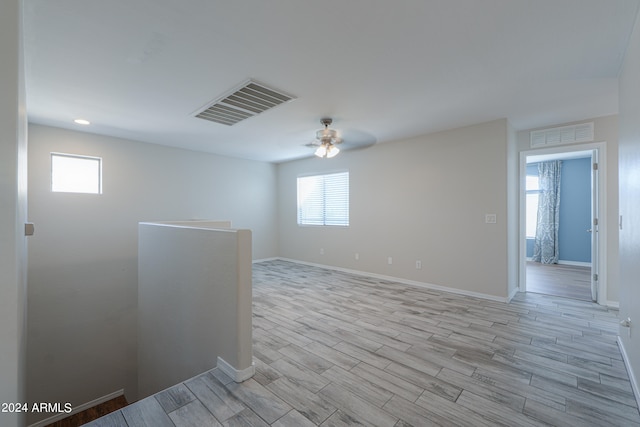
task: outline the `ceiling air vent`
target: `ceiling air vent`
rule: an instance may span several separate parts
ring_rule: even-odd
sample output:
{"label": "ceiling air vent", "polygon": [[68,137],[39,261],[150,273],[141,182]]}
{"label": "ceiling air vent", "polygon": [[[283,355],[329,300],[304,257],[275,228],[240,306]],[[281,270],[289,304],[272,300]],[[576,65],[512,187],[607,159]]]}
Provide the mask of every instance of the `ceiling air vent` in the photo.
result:
{"label": "ceiling air vent", "polygon": [[195,117],[230,126],[258,114],[284,103],[294,100],[295,97],[251,80],[239,87],[215,100],[193,114]]}

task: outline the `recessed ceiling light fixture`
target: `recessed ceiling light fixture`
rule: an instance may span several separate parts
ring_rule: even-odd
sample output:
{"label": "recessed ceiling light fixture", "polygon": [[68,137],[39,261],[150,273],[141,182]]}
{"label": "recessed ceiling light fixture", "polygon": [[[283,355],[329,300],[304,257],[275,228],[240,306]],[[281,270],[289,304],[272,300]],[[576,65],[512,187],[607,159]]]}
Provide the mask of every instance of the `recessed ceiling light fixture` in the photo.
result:
{"label": "recessed ceiling light fixture", "polygon": [[74,123],[81,125],[90,125],[90,122],[88,120],[82,119],[76,119],[75,118]]}

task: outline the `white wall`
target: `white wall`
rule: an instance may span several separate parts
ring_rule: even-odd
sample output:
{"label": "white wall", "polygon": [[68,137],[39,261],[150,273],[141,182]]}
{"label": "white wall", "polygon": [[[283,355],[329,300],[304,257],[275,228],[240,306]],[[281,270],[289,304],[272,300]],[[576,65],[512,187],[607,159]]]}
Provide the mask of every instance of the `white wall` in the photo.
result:
{"label": "white wall", "polygon": [[[29,204],[31,219],[36,225],[36,235],[30,240],[29,257],[28,398],[38,402],[70,402],[75,406],[124,388],[128,400],[136,399],[137,240],[139,221],[199,219],[231,220],[234,227],[251,229],[253,233],[253,258],[264,258],[277,256],[276,187],[276,165],[236,159],[48,127],[31,125],[30,130],[29,165]],[[103,195],[51,193],[50,188],[50,155],[51,151],[103,157]]]}
{"label": "white wall", "polygon": [[[507,163],[508,122],[504,119],[405,140],[380,144],[362,150],[346,151],[332,159],[305,159],[280,164],[278,170],[280,257],[356,270],[457,289],[466,292],[501,298],[508,297],[507,238]],[[331,227],[301,227],[296,224],[296,179],[299,174],[322,173],[336,170],[350,170],[350,224],[349,228]],[[485,213],[497,213],[497,224],[485,224]],[[422,269],[416,269],[415,260],[422,260]],[[393,265],[387,265],[387,257],[393,257]],[[361,258],[355,260],[356,251]],[[319,255],[322,247],[325,255]]]}
{"label": "white wall", "polygon": [[[26,310],[26,240],[24,234],[24,224],[27,219],[27,152],[25,103],[21,33],[21,0],[3,0],[0,4],[0,95],[0,403],[9,402],[25,402],[25,397]],[[0,425],[9,427],[23,425],[24,417],[20,414],[0,413]]]}
{"label": "white wall", "polygon": [[[607,289],[606,302],[615,306],[620,302],[619,287],[619,279],[618,275],[619,269],[618,244],[619,246],[618,218],[618,115],[583,120],[578,122],[567,123],[545,126],[545,128],[577,124],[577,123],[594,122],[594,142],[606,142],[606,231],[606,245],[603,249],[607,260],[606,271],[606,277]],[[530,132],[537,129],[521,130],[517,134],[519,151],[542,150],[545,148],[535,149],[530,148]],[[575,149],[570,145],[564,145],[568,150]]]}
{"label": "white wall", "polygon": [[619,331],[621,347],[629,363],[628,368],[636,396],[636,400],[640,401],[640,390],[638,386],[640,371],[640,262],[640,173],[640,15],[638,15],[620,76],[619,91],[620,101],[619,116],[620,126],[619,155],[620,211],[622,218],[622,227],[620,234],[620,319],[632,318],[632,330],[621,327]]}

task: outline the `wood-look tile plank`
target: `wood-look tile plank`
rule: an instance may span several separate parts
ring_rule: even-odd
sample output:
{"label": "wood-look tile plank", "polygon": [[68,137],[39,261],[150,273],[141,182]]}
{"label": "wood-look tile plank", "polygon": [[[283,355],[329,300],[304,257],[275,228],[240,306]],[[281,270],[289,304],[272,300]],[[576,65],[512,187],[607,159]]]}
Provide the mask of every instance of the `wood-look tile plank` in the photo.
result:
{"label": "wood-look tile plank", "polygon": [[489,360],[474,357],[473,352],[466,352],[458,351],[453,357],[476,367],[475,373],[482,373],[485,375],[490,377],[494,375],[498,378],[507,378],[511,381],[515,381],[528,384],[531,378],[531,373],[519,368],[497,361],[493,358]]}
{"label": "wood-look tile plank", "polygon": [[279,419],[271,425],[274,427],[315,427],[316,425],[301,414],[295,410],[292,410]]}
{"label": "wood-look tile plank", "polygon": [[475,371],[475,367],[465,362],[458,360],[452,357],[459,351],[454,351],[448,356],[446,352],[435,350],[439,346],[420,344],[416,344],[406,351],[406,353],[412,355],[441,367],[446,367],[450,369],[455,370],[465,375],[470,375]]}
{"label": "wood-look tile plank", "polygon": [[338,385],[332,383],[320,391],[319,394],[341,410],[346,413],[350,414],[362,422],[366,425],[382,427],[386,426],[391,427],[396,423],[398,419],[372,404],[351,393]]}
{"label": "wood-look tile plank", "polygon": [[383,369],[391,363],[391,360],[385,357],[383,357],[373,352],[364,349],[347,342],[342,341],[333,348],[354,358],[361,361],[365,362],[369,364]]}
{"label": "wood-look tile plank", "polygon": [[243,403],[229,392],[223,384],[209,374],[206,374],[195,378],[185,383],[185,384],[206,408],[215,416],[218,421],[223,422],[247,408]]}
{"label": "wood-look tile plank", "polygon": [[362,362],[350,370],[351,373],[394,394],[413,402],[421,395],[424,389],[385,371]]}
{"label": "wood-look tile plank", "polygon": [[633,391],[630,380],[608,375],[604,373],[600,373],[600,384],[610,387],[615,388],[621,391],[633,394]]}
{"label": "wood-look tile plank", "polygon": [[568,414],[563,410],[555,409],[528,398],[523,409],[523,414],[551,426],[564,427],[576,427],[579,421],[579,426],[590,427],[602,427],[602,424],[596,420],[580,418],[578,421],[575,416]]}
{"label": "wood-look tile plank", "polygon": [[494,427],[497,423],[484,418],[479,414],[463,406],[426,391],[424,392],[415,403],[430,412],[450,421],[444,425],[448,426],[473,427]]}
{"label": "wood-look tile plank", "polygon": [[339,385],[344,389],[353,394],[381,408],[393,395],[391,392],[369,381],[341,368],[334,366],[323,373],[322,375],[333,383]]}
{"label": "wood-look tile plank", "polygon": [[438,364],[427,361],[421,358],[389,347],[384,346],[377,350],[376,354],[395,362],[425,373],[429,375],[436,376],[442,367]]}
{"label": "wood-look tile plank", "polygon": [[[557,366],[554,370],[552,363],[548,359],[544,361],[544,358],[534,359],[539,363],[535,363],[526,358],[520,358],[513,356],[507,356],[496,354],[492,359],[497,362],[530,374],[535,374],[562,382],[571,386],[577,386],[578,379],[574,374],[563,372],[560,368],[563,366]],[[571,365],[563,364],[569,367]]]}
{"label": "wood-look tile plank", "polygon": [[489,382],[483,381],[479,378],[475,377],[468,377],[450,369],[444,369],[436,376],[439,380],[488,399],[498,403],[506,408],[510,408],[517,411],[521,411],[524,406],[525,398],[520,395],[515,393],[511,390],[506,390],[501,388],[493,382]]}
{"label": "wood-look tile plank", "polygon": [[223,424],[224,427],[269,427],[269,424],[261,418],[250,409],[248,407],[242,411],[236,414],[232,417],[225,421]]}
{"label": "wood-look tile plank", "polygon": [[306,346],[305,349],[335,365],[347,370],[348,370],[360,363],[360,360],[350,356],[336,349],[319,342],[315,342]]}
{"label": "wood-look tile plank", "polygon": [[384,405],[383,409],[387,412],[403,421],[404,422],[414,426],[442,426],[451,424],[451,419],[442,416],[432,411],[430,411],[424,408],[398,396],[394,396],[391,400]]}
{"label": "wood-look tile plank", "polygon": [[154,395],[165,412],[168,413],[173,411],[196,399],[196,398],[193,394],[184,384],[181,383]]}
{"label": "wood-look tile plank", "polygon": [[274,422],[292,409],[289,405],[266,388],[262,386],[253,379],[250,379],[241,383],[231,383],[226,386],[233,395],[243,402],[246,406],[250,408],[269,424]]}
{"label": "wood-look tile plank", "polygon": [[330,416],[338,409],[319,395],[311,392],[304,388],[292,382],[285,378],[281,378],[269,384],[267,388],[281,398],[307,418],[317,424],[324,422]]}
{"label": "wood-look tile plank", "polygon": [[602,397],[608,399],[633,407],[637,406],[635,398],[632,391],[630,390],[623,391],[618,388],[602,384],[598,381],[592,381],[582,378],[578,378],[578,389],[586,391],[590,394]]}
{"label": "wood-look tile plank", "polygon": [[173,423],[157,401],[153,396],[137,401],[135,405],[130,405],[122,409],[121,411],[128,427],[174,427]]}
{"label": "wood-look tile plank", "polygon": [[293,330],[280,326],[269,331],[272,334],[286,341],[290,344],[294,344],[303,347],[313,342],[313,340],[302,335]]}
{"label": "wood-look tile plank", "polygon": [[252,378],[262,385],[265,386],[278,379],[282,376],[278,371],[254,355],[253,361],[254,361],[255,374]]}
{"label": "wood-look tile plank", "polygon": [[324,387],[330,383],[330,381],[320,375],[308,370],[285,357],[270,364],[270,366],[292,382],[305,388],[314,393],[318,392]]}
{"label": "wood-look tile plank", "polygon": [[320,374],[335,365],[324,358],[320,357],[304,348],[292,344],[280,349],[279,352],[281,353],[298,364],[316,373]]}
{"label": "wood-look tile plank", "polygon": [[402,379],[408,383],[413,384],[443,398],[453,401],[457,399],[462,390],[463,389],[433,376],[398,363],[393,363],[385,368],[385,371],[390,373]]}
{"label": "wood-look tile plank", "polygon": [[464,390],[461,394],[456,403],[481,415],[485,418],[493,422],[510,426],[520,426],[525,427],[542,426],[542,423],[528,417],[520,412],[505,407],[499,403]]}
{"label": "wood-look tile plank", "polygon": [[640,416],[636,407],[622,404],[607,398],[604,398],[576,388],[567,386],[561,383],[547,379],[538,377],[534,375],[531,380],[531,385],[549,392],[560,393],[566,398],[566,412],[569,413],[573,412],[575,416],[589,411],[593,411],[598,414],[604,414],[604,416],[619,417],[630,422],[640,422]]}
{"label": "wood-look tile plank", "polygon": [[169,417],[176,427],[191,427],[195,426],[202,427],[220,427],[222,426],[214,416],[205,407],[199,400],[195,400],[180,407],[173,411],[168,413]]}
{"label": "wood-look tile plank", "polygon": [[340,410],[338,410],[329,417],[326,421],[321,424],[321,427],[366,427],[370,424],[363,423],[357,416],[346,413]]}
{"label": "wood-look tile plank", "polygon": [[604,408],[600,406],[595,406],[568,398],[567,401],[567,414],[573,415],[580,420],[595,420],[601,425],[625,427],[635,427],[640,426],[640,422],[637,418],[637,407],[635,413],[632,411],[617,411],[613,408]]}
{"label": "wood-look tile plank", "polygon": [[313,340],[314,341],[308,345],[317,344],[322,344],[326,346],[331,347],[337,344],[342,340],[331,335],[321,330],[316,329],[305,325],[304,328],[297,329],[297,332]]}

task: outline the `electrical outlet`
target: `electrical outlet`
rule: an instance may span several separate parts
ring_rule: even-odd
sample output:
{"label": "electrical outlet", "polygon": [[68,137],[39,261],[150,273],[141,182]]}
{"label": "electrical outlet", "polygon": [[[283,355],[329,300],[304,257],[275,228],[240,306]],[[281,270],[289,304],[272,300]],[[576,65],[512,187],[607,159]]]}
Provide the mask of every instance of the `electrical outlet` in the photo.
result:
{"label": "electrical outlet", "polygon": [[325,251],[324,253],[324,248],[320,248],[320,255],[324,255]]}
{"label": "electrical outlet", "polygon": [[393,261],[392,257],[388,257],[388,265],[392,265]]}
{"label": "electrical outlet", "polygon": [[493,224],[497,223],[497,215],[495,214],[486,214],[485,217],[485,223],[489,224]]}
{"label": "electrical outlet", "polygon": [[416,269],[422,269],[422,262],[420,260],[416,260],[415,267],[416,265]]}
{"label": "electrical outlet", "polygon": [[359,253],[356,252],[355,255],[355,260],[359,260]]}

